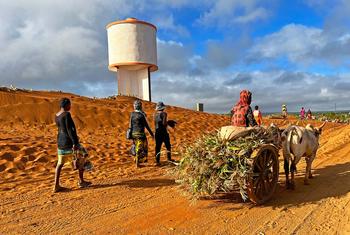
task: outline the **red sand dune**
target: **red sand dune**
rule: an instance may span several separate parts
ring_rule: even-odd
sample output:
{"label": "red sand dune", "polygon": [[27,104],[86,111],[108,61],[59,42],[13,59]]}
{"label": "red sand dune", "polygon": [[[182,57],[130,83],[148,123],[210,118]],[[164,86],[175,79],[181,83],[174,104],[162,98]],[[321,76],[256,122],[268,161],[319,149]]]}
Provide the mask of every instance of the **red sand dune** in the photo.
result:
{"label": "red sand dune", "polygon": [[[350,172],[350,127],[342,124],[327,123],[325,130],[321,138],[321,146],[313,167],[315,178],[308,187],[302,184],[304,161],[298,168],[296,191],[285,191],[282,167],[280,177],[280,188],[272,201],[261,207],[254,207],[249,203],[242,202],[236,194],[214,200],[201,200],[193,204],[178,188],[168,170],[172,167],[165,164],[159,168],[153,167],[154,143],[149,137],[150,148],[149,163],[146,167],[135,169],[132,159],[128,154],[130,142],[125,139],[125,133],[128,126],[129,114],[132,110],[133,98],[121,97],[114,99],[92,99],[71,94],[57,92],[21,91],[0,91],[0,121],[1,125],[0,140],[0,234],[15,233],[84,233],[88,232],[101,233],[177,233],[216,233],[220,234],[235,233],[249,234],[262,232],[270,234],[350,232]],[[86,179],[93,181],[94,187],[79,191],[76,186],[76,173],[66,168],[62,173],[62,185],[73,188],[69,193],[51,194],[56,158],[56,128],[53,117],[58,110],[58,102],[63,96],[72,99],[72,115],[77,127],[81,141],[88,150],[92,161],[95,167],[93,171],[86,173]],[[222,126],[230,124],[229,117],[225,116],[198,112],[176,107],[167,107],[169,118],[176,120],[179,124],[172,138],[175,159],[180,147],[193,141],[205,132],[212,131]],[[148,102],[143,102],[150,123],[155,104]],[[283,127],[298,120],[284,121],[285,120],[265,120],[265,123],[273,122]],[[313,121],[313,125],[321,125]],[[307,121],[299,124],[306,125]]]}
{"label": "red sand dune", "polygon": [[[93,163],[98,167],[119,164],[117,168],[121,175],[130,174],[134,172],[132,160],[128,153],[130,142],[125,139],[125,135],[134,98],[120,97],[113,99],[92,99],[71,94],[55,92],[32,92],[20,91],[12,92],[0,91],[0,121],[2,125],[2,131],[0,135],[0,176],[7,180],[4,184],[0,184],[0,189],[9,189],[23,184],[22,180],[27,181],[40,177],[52,177],[56,160],[56,136],[57,132],[54,120],[55,113],[59,110],[59,100],[63,97],[69,97],[73,103],[71,112],[77,128],[82,143],[88,150]],[[173,140],[175,155],[178,146],[191,141],[204,131],[212,131],[222,125],[226,125],[230,122],[227,117],[188,110],[176,107],[167,107],[169,118],[176,120],[179,124],[175,130],[176,140]],[[148,117],[149,123],[153,128],[152,117],[156,105],[149,102],[143,102],[145,111]],[[154,156],[154,143],[149,137],[151,164]],[[213,121],[208,122],[209,118]]]}

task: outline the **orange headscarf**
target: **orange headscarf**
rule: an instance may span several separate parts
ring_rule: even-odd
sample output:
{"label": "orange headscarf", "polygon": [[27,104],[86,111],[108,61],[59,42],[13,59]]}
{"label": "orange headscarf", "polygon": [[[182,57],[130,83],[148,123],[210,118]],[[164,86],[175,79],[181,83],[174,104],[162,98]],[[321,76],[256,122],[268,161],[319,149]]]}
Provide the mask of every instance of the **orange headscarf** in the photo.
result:
{"label": "orange headscarf", "polygon": [[250,91],[246,90],[242,90],[240,93],[240,99],[235,106],[247,106],[247,105],[249,106],[251,102],[251,97],[252,93]]}

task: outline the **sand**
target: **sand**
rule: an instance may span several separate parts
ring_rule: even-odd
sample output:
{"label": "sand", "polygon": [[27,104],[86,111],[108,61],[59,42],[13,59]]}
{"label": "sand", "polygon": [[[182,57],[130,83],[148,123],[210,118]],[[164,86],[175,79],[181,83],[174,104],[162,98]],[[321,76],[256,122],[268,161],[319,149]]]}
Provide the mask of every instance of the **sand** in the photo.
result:
{"label": "sand", "polygon": [[[128,124],[129,113],[132,109],[133,98],[119,97],[115,99],[92,99],[71,94],[55,92],[0,91],[0,121],[1,125],[0,142],[0,234],[47,233],[111,233],[174,234],[190,233],[195,234],[254,234],[262,232],[267,234],[350,233],[350,144],[350,125],[327,123],[320,140],[321,146],[313,166],[314,179],[310,181],[311,185],[303,186],[304,160],[298,167],[295,192],[284,190],[284,176],[282,164],[280,175],[280,186],[272,200],[263,206],[255,206],[248,202],[243,202],[237,193],[225,194],[211,200],[191,201],[178,187],[169,171],[173,167],[165,163],[164,153],[161,158],[162,167],[154,167],[154,143],[149,137],[150,149],[149,164],[137,170],[129,154],[130,141],[125,139],[125,134]],[[70,97],[73,103],[71,114],[76,124],[81,141],[90,153],[90,158],[95,167],[93,171],[86,173],[86,178],[94,183],[89,189],[77,189],[77,173],[67,168],[62,171],[62,185],[72,189],[67,193],[51,194],[56,160],[56,128],[53,117],[58,110],[58,102],[61,97]],[[181,147],[190,143],[203,133],[229,124],[230,120],[226,116],[203,113],[176,107],[169,107],[167,110],[170,118],[179,122],[175,133],[171,135],[173,144],[174,158],[179,159],[178,152]],[[150,121],[156,104],[144,102],[145,110]],[[283,127],[298,120],[265,120]],[[306,125],[308,121],[302,121],[299,125]],[[321,123],[312,121],[315,126]]]}

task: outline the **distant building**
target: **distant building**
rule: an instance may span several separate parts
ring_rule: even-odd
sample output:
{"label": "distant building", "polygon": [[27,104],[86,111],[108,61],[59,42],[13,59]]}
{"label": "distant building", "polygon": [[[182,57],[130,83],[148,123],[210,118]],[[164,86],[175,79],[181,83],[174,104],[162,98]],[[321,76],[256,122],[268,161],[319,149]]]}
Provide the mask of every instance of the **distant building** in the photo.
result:
{"label": "distant building", "polygon": [[196,111],[198,111],[203,112],[204,110],[204,104],[202,103],[197,103],[196,106]]}

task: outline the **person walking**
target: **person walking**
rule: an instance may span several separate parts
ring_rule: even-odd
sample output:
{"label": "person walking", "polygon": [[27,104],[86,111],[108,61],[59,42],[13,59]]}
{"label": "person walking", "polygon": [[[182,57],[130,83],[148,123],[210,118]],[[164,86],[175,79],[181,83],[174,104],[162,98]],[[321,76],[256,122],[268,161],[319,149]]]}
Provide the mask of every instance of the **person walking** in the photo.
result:
{"label": "person walking", "polygon": [[[57,142],[58,150],[58,160],[55,172],[55,177],[54,192],[57,192],[67,190],[67,188],[61,187],[59,183],[61,171],[64,165],[70,164],[69,165],[73,166],[74,151],[80,151],[82,150],[76,130],[75,125],[70,113],[71,105],[71,101],[67,98],[63,98],[60,102],[60,111],[56,114],[55,119],[56,124],[58,128]],[[92,182],[85,181],[83,176],[84,172],[84,164],[78,164],[79,177],[78,186],[81,188],[88,187]]]}
{"label": "person walking", "polygon": [[300,119],[303,120],[305,119],[305,111],[304,107],[302,107],[300,113]]}
{"label": "person walking", "polygon": [[131,135],[135,145],[135,152],[136,154],[135,159],[136,167],[140,167],[140,163],[144,163],[148,161],[148,143],[145,131],[145,127],[147,129],[152,138],[154,138],[154,135],[151,129],[148,124],[146,116],[142,109],[142,103],[140,100],[136,100],[133,105],[134,109],[130,116],[130,122],[129,126],[131,130]]}
{"label": "person walking", "polygon": [[287,111],[288,113],[287,108],[287,107],[284,103],[282,106],[282,116],[285,120],[286,119],[288,115]]}
{"label": "person walking", "polygon": [[254,118],[253,113],[253,112],[250,106],[252,99],[252,94],[250,91],[246,90],[242,90],[240,93],[240,98],[239,100],[233,108],[231,112],[232,113],[232,117],[231,121],[233,126],[247,127],[252,126],[256,126],[257,124]]}
{"label": "person walking", "polygon": [[171,157],[171,147],[170,138],[169,134],[167,130],[168,122],[168,117],[166,112],[164,111],[166,107],[163,102],[158,102],[156,106],[156,111],[154,115],[155,133],[155,137],[156,145],[155,150],[156,166],[160,166],[160,162],[161,148],[163,143],[164,143],[167,150],[167,160],[170,162],[174,162]]}
{"label": "person walking", "polygon": [[253,112],[254,117],[259,127],[260,126],[262,125],[262,114],[260,110],[259,111],[259,106],[255,106],[255,110]]}
{"label": "person walking", "polygon": [[312,120],[312,114],[311,109],[308,109],[307,114],[307,119]]}

